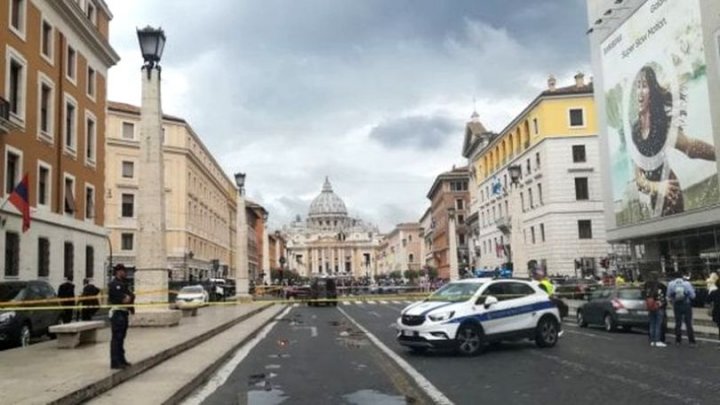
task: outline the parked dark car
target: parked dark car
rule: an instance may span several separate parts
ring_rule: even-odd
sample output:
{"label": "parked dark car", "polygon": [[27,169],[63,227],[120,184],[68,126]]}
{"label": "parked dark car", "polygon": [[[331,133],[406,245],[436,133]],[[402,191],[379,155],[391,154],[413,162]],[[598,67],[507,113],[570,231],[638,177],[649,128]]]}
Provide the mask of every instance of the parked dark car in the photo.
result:
{"label": "parked dark car", "polygon": [[594,291],[601,287],[600,283],[594,280],[570,278],[572,279],[562,280],[564,281],[555,288],[555,293],[558,297],[566,299],[585,299]]}
{"label": "parked dark car", "polygon": [[285,298],[288,299],[304,300],[310,297],[310,286],[303,285],[301,286],[289,286],[285,287]]}
{"label": "parked dark car", "polygon": [[619,327],[629,331],[632,327],[648,328],[649,322],[648,312],[640,289],[635,287],[604,287],[591,293],[587,303],[578,308],[576,316],[578,326],[585,327],[589,325],[603,325],[607,331],[614,331]]}
{"label": "parked dark car", "polygon": [[[54,306],[58,305],[56,294],[52,286],[44,281],[5,281],[0,283],[0,346],[11,347],[29,345],[31,337],[35,337],[49,334],[48,327],[59,323],[61,310],[47,310],[43,309],[35,310],[31,308]],[[21,306],[22,310],[16,310],[2,309]]]}
{"label": "parked dark car", "polygon": [[[310,292],[308,306],[317,306],[321,304],[328,305],[337,306],[337,290],[335,280],[331,278],[314,278],[310,285]],[[323,300],[329,300],[324,302]]]}

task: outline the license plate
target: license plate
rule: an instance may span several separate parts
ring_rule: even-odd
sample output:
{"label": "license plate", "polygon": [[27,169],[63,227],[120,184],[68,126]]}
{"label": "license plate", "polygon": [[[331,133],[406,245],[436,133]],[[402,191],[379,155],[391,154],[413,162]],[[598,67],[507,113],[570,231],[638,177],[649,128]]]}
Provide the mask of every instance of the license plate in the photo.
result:
{"label": "license plate", "polygon": [[635,312],[639,315],[648,315],[648,311],[644,310],[640,310]]}

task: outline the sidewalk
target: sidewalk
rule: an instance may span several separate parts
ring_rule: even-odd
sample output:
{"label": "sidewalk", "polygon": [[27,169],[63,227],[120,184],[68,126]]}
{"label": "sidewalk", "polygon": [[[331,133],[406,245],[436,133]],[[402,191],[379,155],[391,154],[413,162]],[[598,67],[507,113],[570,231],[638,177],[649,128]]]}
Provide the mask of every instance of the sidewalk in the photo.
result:
{"label": "sidewalk", "polygon": [[109,366],[109,327],[98,332],[98,343],[69,350],[58,349],[56,341],[45,342],[22,349],[16,349],[0,352],[0,391],[2,395],[1,403],[16,404],[37,404],[54,403],[63,404],[78,403],[93,397],[204,341],[258,313],[270,305],[265,303],[249,303],[240,305],[214,306],[200,309],[197,317],[183,318],[179,326],[167,328],[129,328],[125,346],[128,359],[134,366],[120,371],[111,370]]}

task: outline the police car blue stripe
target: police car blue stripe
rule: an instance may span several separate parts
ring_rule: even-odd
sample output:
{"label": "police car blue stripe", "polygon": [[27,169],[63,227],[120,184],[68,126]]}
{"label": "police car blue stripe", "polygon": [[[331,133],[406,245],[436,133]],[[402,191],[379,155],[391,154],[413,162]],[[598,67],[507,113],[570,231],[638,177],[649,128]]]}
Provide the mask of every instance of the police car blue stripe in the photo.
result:
{"label": "police car blue stripe", "polygon": [[435,310],[445,307],[455,304],[457,303],[455,302],[447,302],[449,303],[442,304],[432,308],[426,310],[419,315],[421,316],[425,316],[429,313]]}
{"label": "police car blue stripe", "polygon": [[512,308],[486,312],[481,314],[472,315],[456,318],[445,323],[460,323],[469,319],[474,319],[481,322],[505,318],[507,317],[514,316],[555,307],[555,305],[550,301],[545,301],[543,302],[535,303]]}

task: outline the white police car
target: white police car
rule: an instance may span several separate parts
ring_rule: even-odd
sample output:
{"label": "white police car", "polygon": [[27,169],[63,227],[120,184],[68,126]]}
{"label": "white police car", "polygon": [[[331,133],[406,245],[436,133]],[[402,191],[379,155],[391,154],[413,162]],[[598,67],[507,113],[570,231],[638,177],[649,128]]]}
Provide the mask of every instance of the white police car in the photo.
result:
{"label": "white police car", "polygon": [[543,290],[527,280],[478,278],[461,280],[446,284],[424,300],[410,305],[403,310],[396,326],[398,330],[397,340],[401,345],[409,347],[413,351],[422,352],[428,349],[453,348],[467,356],[479,354],[486,344],[504,340],[533,339],[539,347],[553,347],[561,334],[561,319],[557,308]]}

